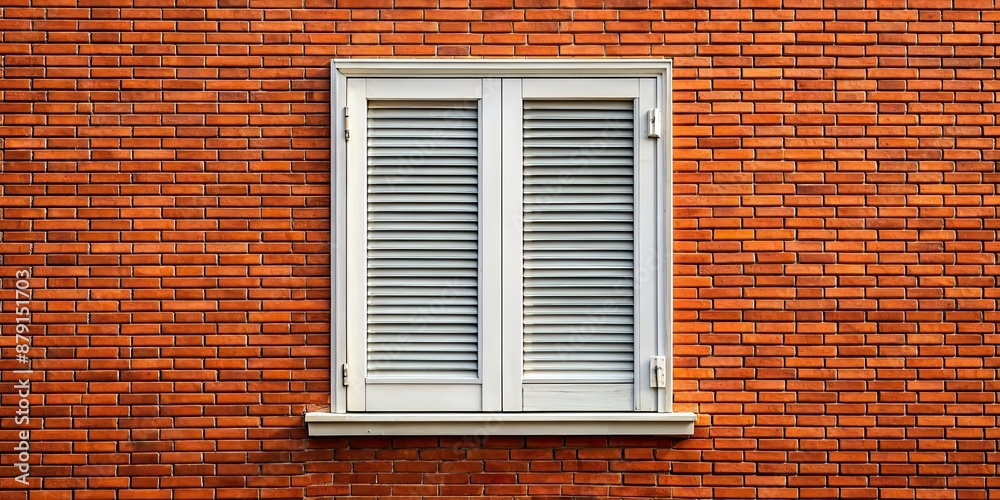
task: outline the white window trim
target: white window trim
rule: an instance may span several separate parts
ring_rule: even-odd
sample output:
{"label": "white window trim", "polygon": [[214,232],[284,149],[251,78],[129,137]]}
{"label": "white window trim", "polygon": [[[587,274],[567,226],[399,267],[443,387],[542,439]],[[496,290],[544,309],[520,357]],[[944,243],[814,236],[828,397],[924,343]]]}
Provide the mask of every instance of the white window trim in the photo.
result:
{"label": "white window trim", "polygon": [[648,412],[584,413],[580,412],[568,413],[346,413],[308,412],[305,417],[310,436],[417,436],[459,435],[479,437],[494,435],[564,435],[676,435],[687,436],[693,434],[695,419],[694,413],[652,413]]}
{"label": "white window trim", "polygon": [[[672,308],[666,305],[672,298],[672,237],[667,232],[672,212],[671,165],[672,138],[671,123],[671,61],[634,59],[449,59],[349,59],[331,61],[331,172],[332,214],[331,221],[332,254],[331,345],[331,409],[327,412],[310,412],[306,414],[309,436],[345,435],[463,435],[484,433],[524,435],[535,434],[607,434],[692,435],[696,416],[689,412],[672,413]],[[662,397],[657,397],[657,412],[580,413],[347,413],[347,393],[341,368],[347,363],[346,282],[347,257],[346,246],[347,161],[346,122],[343,110],[347,105],[347,87],[349,77],[418,78],[466,78],[569,77],[579,78],[612,77],[626,78],[655,77],[663,120],[660,145],[657,149],[657,238],[665,258],[656,266],[659,304],[657,331],[666,333],[656,337],[656,353],[666,357],[668,378]]]}

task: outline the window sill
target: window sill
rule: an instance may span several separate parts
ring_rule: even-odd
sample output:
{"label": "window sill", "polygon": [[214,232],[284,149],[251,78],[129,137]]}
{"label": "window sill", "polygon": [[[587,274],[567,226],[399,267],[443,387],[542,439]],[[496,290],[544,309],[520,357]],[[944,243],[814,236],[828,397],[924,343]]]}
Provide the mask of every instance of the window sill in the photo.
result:
{"label": "window sill", "polygon": [[538,435],[629,435],[688,436],[693,434],[696,415],[688,412],[668,413],[444,413],[342,413],[310,412],[305,415],[309,436],[391,436],[434,435],[439,436]]}

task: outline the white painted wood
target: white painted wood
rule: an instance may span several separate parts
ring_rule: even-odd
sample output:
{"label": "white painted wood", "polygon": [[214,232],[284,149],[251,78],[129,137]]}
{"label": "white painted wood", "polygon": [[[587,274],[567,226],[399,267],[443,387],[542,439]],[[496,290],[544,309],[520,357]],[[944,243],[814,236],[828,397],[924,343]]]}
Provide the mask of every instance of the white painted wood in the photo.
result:
{"label": "white painted wood", "polygon": [[[541,60],[438,60],[420,59],[398,60],[371,60],[354,59],[333,61],[331,105],[334,111],[341,109],[340,101],[348,102],[344,90],[355,76],[381,77],[367,82],[376,82],[378,96],[403,95],[408,92],[420,94],[422,88],[442,89],[434,80],[465,76],[474,81],[493,83],[479,86],[481,94],[471,93],[488,97],[491,85],[507,87],[508,82],[522,83],[513,77],[538,77],[534,81],[548,80],[548,84],[539,86],[535,95],[563,98],[568,87],[587,88],[587,83],[566,85],[567,78],[609,78],[598,85],[610,96],[619,96],[623,93],[622,77],[630,81],[640,76],[654,77],[655,107],[661,108],[664,133],[655,148],[654,158],[655,168],[655,231],[659,257],[655,259],[655,303],[657,311],[652,345],[655,353],[667,356],[668,365],[672,367],[671,331],[672,327],[672,285],[671,252],[672,210],[670,196],[670,157],[672,118],[670,99],[670,60]],[[351,125],[353,142],[344,144],[341,123],[334,117],[331,161],[334,172],[334,206],[337,213],[331,219],[331,231],[335,240],[333,261],[339,270],[347,269],[346,273],[333,272],[332,328],[335,332],[331,351],[333,392],[332,407],[335,412],[365,410],[348,404],[352,390],[360,390],[364,401],[364,387],[353,374],[358,368],[357,363],[351,364],[353,387],[344,388],[338,381],[340,361],[352,356],[352,346],[348,340],[350,309],[354,307],[350,293],[352,281],[348,256],[352,226],[346,220],[347,205],[356,200],[351,195],[348,158],[363,136],[362,127]],[[504,124],[501,158],[504,163],[500,177],[504,209],[501,225],[501,258],[503,269],[507,269],[510,256],[521,253],[521,242],[512,243],[507,237],[509,221],[507,205],[509,177],[507,170],[507,158],[511,144]],[[520,374],[521,359],[509,355],[511,339],[507,334],[511,316],[515,314],[504,308],[501,312],[504,333],[501,342],[503,377],[503,407],[505,411],[517,411],[510,395],[517,394],[518,403],[523,400],[519,391],[514,391],[508,379],[509,365],[516,363]],[[485,388],[490,383],[486,367],[490,363],[486,341],[495,337],[481,328],[480,357],[482,361],[480,376]],[[671,389],[658,389],[653,405],[660,412],[669,412]],[[456,94],[434,90],[423,94],[435,99],[454,100]],[[645,405],[641,388],[649,386],[639,383],[633,393],[636,404],[641,408]],[[636,368],[637,374],[644,374],[648,383],[648,356]],[[505,272],[501,278],[503,300],[506,304],[509,275]],[[481,235],[482,259],[486,259],[489,252],[485,245],[488,236],[485,232]],[[359,108],[352,106],[352,124],[359,120]],[[481,273],[481,289],[490,278],[485,271]],[[639,338],[636,355],[647,349]],[[510,103],[505,99],[501,105],[505,114]],[[485,231],[489,217],[483,214],[482,224]],[[481,165],[483,178],[489,174],[489,169]],[[482,186],[492,185],[492,181],[481,178]],[[489,314],[485,305],[480,311],[481,317]],[[489,74],[492,78],[480,79],[484,74]],[[378,381],[373,380],[373,385],[385,385]],[[515,312],[520,322],[521,310]],[[637,218],[637,226],[645,221]],[[507,251],[514,245],[517,251]],[[483,113],[488,110],[484,101]],[[673,385],[671,376],[667,385]],[[637,106],[642,114],[646,110]]]}
{"label": "white painted wood", "polygon": [[544,384],[524,383],[523,388],[523,411],[630,411],[633,407],[633,389],[631,384]]}
{"label": "white painted wood", "polygon": [[638,94],[638,80],[633,78],[534,78],[523,80],[523,98],[528,99],[555,99],[577,97],[583,98],[604,99],[622,98],[629,99],[635,98]]}
{"label": "white painted wood", "polygon": [[656,107],[656,93],[655,80],[651,78],[639,79],[639,95],[636,101],[636,141],[635,212],[636,216],[635,235],[635,267],[636,327],[635,364],[637,368],[635,390],[635,409],[639,411],[654,411],[656,407],[656,389],[651,388],[648,365],[652,356],[656,355],[657,338],[663,332],[657,329],[660,306],[657,302],[658,272],[660,262],[656,237],[657,231],[656,139],[648,137],[648,131],[639,127],[649,127],[641,118],[648,110]]}
{"label": "white painted wood", "polygon": [[500,80],[488,78],[482,81],[480,144],[481,155],[480,170],[480,309],[480,350],[482,389],[482,411],[500,411],[502,407],[502,270],[500,265],[502,257],[502,225],[501,192],[496,188],[502,184],[501,170],[502,146],[500,141],[496,140],[501,134],[502,96],[499,90]]}
{"label": "white painted wood", "polygon": [[457,377],[443,380],[442,377],[435,375],[425,375],[415,374],[403,376],[393,375],[386,375],[369,373],[366,382],[368,386],[385,385],[471,385],[481,385],[480,378],[475,378]]}
{"label": "white painted wood", "polygon": [[[359,329],[349,328],[351,341],[363,346],[352,350],[348,362],[352,373],[349,394],[355,383],[363,387],[364,411],[483,411],[483,393],[481,291],[481,217],[480,185],[485,153],[492,148],[481,141],[484,105],[480,101],[482,83],[481,79],[420,81],[357,79],[364,82],[364,102],[352,107],[351,153],[362,161],[350,160],[351,171],[363,180],[351,185],[356,197],[367,196],[365,204],[350,204],[351,221],[362,227],[358,244],[351,242],[351,250],[364,252],[347,265],[363,284],[349,287],[349,300],[358,300]],[[500,375],[492,367],[493,386]],[[365,117],[355,126],[354,115]],[[355,378],[356,365],[364,370]]]}
{"label": "white painted wood", "polygon": [[432,58],[396,59],[359,59],[335,59],[336,70],[349,77],[390,77],[403,78],[426,77],[480,77],[487,75],[494,77],[573,77],[578,78],[601,77],[631,77],[668,75],[672,62],[668,59],[608,59],[566,58],[560,59],[542,58],[520,59],[448,59]]}
{"label": "white painted wood", "polygon": [[552,436],[583,435],[614,436],[618,435],[689,436],[693,434],[696,415],[692,413],[621,412],[473,413],[339,413],[311,412],[304,415],[309,436],[411,436],[415,435],[480,437],[506,435],[545,435]]}
{"label": "white painted wood", "polygon": [[483,393],[481,384],[454,384],[440,385],[431,383],[419,384],[369,384],[366,402],[368,412],[425,412],[429,411],[442,412],[454,411],[459,412],[470,411],[469,408],[481,408],[483,403],[482,398]]}
{"label": "white painted wood", "polygon": [[457,79],[442,79],[424,78],[420,79],[404,78],[385,79],[381,78],[368,78],[367,95],[369,99],[422,99],[445,100],[477,100],[483,97],[482,80],[477,78]]}
{"label": "white painted wood", "polygon": [[521,79],[508,78],[503,80],[502,161],[502,200],[504,211],[502,226],[503,236],[503,277],[503,411],[522,411],[521,379],[523,367],[522,362],[522,229],[522,132]]}
{"label": "white painted wood", "polygon": [[635,202],[636,121],[634,99],[603,99],[541,100],[524,98],[523,249],[524,359],[523,384],[551,381],[577,381],[585,379],[632,384],[635,372]]}
{"label": "white painted wood", "polygon": [[668,375],[666,388],[657,389],[657,412],[672,412],[673,362],[672,336],[673,332],[673,257],[672,246],[673,240],[672,165],[672,127],[673,123],[671,67],[668,66],[662,75],[656,76],[657,94],[657,106],[662,110],[664,134],[657,144],[656,152],[657,164],[656,176],[657,196],[657,227],[656,231],[658,248],[657,289],[658,318],[657,323],[657,354],[666,357]]}
{"label": "white painted wood", "polygon": [[331,409],[336,412],[347,411],[347,390],[343,383],[342,367],[347,359],[347,272],[346,245],[339,244],[346,241],[347,205],[346,201],[347,183],[347,151],[344,133],[346,123],[343,111],[348,104],[347,78],[336,70],[336,65],[331,62],[331,93],[330,97],[332,126],[331,127],[331,246],[333,254],[331,261],[331,314],[330,318],[332,334],[331,343]]}
{"label": "white painted wood", "polygon": [[[640,345],[637,337],[655,334],[649,324],[640,324],[636,306],[641,291],[635,282],[641,264],[636,213],[640,208],[653,209],[638,198],[640,182],[647,181],[646,192],[654,188],[651,177],[641,178],[644,156],[651,154],[651,143],[638,141],[645,117],[637,107],[640,96],[638,79],[598,80],[524,79],[523,84],[523,209],[523,365],[521,387],[524,411],[592,410],[619,411],[654,408],[640,406],[637,396],[650,392],[648,374],[637,368],[636,358]],[[647,308],[656,300],[654,296],[642,298]],[[646,389],[636,387],[645,375]]]}
{"label": "white painted wood", "polygon": [[[365,399],[366,349],[365,345],[366,317],[366,229],[365,218],[356,215],[366,213],[366,151],[365,130],[367,103],[365,96],[366,81],[362,79],[349,79],[347,93],[350,112],[348,127],[355,135],[347,144],[346,185],[346,240],[343,245],[346,258],[346,300],[347,360],[348,366],[347,411],[365,411]],[[337,371],[341,367],[332,367]]]}
{"label": "white painted wood", "polygon": [[480,379],[482,285],[480,281],[481,243],[480,176],[484,157],[481,145],[481,103],[475,100],[449,101],[417,99],[369,99],[367,127],[367,308],[367,377],[391,378],[436,377],[442,380]]}

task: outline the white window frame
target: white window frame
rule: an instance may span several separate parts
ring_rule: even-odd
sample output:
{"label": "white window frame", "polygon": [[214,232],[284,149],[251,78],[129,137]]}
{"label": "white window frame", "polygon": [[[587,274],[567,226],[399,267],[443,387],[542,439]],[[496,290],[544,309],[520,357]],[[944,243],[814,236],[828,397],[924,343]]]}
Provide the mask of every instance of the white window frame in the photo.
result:
{"label": "white window frame", "polygon": [[[418,384],[419,380],[369,380],[364,383],[352,383],[347,386],[347,412],[361,406],[368,411],[378,411],[389,407],[403,411],[427,411],[433,402],[435,411],[476,411],[471,408],[500,408],[501,379],[492,375],[498,371],[499,358],[485,354],[501,350],[500,313],[500,271],[498,266],[484,266],[480,272],[479,377],[475,384],[465,383],[447,384],[449,398],[435,397],[442,385]],[[482,91],[489,83],[480,78],[408,78],[376,79],[356,78],[349,81],[350,94],[356,101],[348,107],[358,110],[349,118],[355,130],[362,130],[367,119],[367,100],[460,100],[475,99],[481,103],[479,137],[497,137],[500,132],[500,94]],[[347,332],[366,332],[366,314],[363,297],[368,296],[365,275],[367,271],[366,246],[357,242],[365,242],[365,226],[361,224],[347,224],[346,214],[367,214],[365,175],[347,177],[345,217],[338,222],[348,227],[347,245],[339,245],[346,255],[345,277],[349,277],[345,296],[356,299],[347,303],[344,312]],[[499,222],[499,191],[484,187],[500,185],[500,144],[483,140],[479,155],[479,173],[481,210],[479,239],[480,261],[499,262],[501,241]],[[366,340],[363,335],[345,334],[347,358],[351,360],[347,374],[352,380],[360,382],[366,375]],[[352,141],[345,141],[348,155],[354,158],[367,158],[367,144],[364,136]],[[341,369],[341,388],[344,374]]]}
{"label": "white window frame", "polygon": [[[349,435],[460,435],[478,434],[543,435],[599,434],[692,435],[696,416],[692,413],[672,411],[672,284],[671,121],[671,60],[606,59],[448,60],[410,59],[350,59],[331,62],[331,182],[332,204],[331,229],[332,246],[331,353],[331,402],[329,411],[308,412],[305,417],[310,436]],[[347,219],[349,210],[365,209],[348,185],[347,158],[366,143],[361,137],[346,141],[351,122],[357,117],[345,118],[349,87],[359,79],[372,77],[410,79],[483,79],[485,92],[491,91],[485,83],[497,85],[492,91],[499,92],[502,78],[654,78],[656,107],[661,111],[655,158],[637,158],[637,162],[654,161],[656,173],[638,174],[637,182],[655,182],[655,199],[642,201],[636,214],[638,228],[652,229],[655,224],[657,258],[654,264],[655,296],[635,297],[649,306],[655,304],[656,314],[638,318],[636,341],[637,352],[652,352],[666,359],[667,386],[656,389],[655,397],[635,404],[654,411],[616,412],[484,412],[458,413],[348,412],[348,393],[356,383],[344,385],[344,375],[355,372],[342,370],[357,343],[349,340],[348,317],[348,293],[365,293],[365,289],[349,289],[345,271],[353,251],[348,244]],[[482,175],[507,184],[512,173],[482,171]],[[640,369],[634,384],[649,386],[650,374]],[[657,335],[640,335],[637,330],[655,327]],[[641,116],[638,134],[646,133],[645,116]],[[655,221],[645,222],[649,210],[655,206]],[[351,113],[364,113],[352,107]],[[505,335],[503,343],[513,342]]]}

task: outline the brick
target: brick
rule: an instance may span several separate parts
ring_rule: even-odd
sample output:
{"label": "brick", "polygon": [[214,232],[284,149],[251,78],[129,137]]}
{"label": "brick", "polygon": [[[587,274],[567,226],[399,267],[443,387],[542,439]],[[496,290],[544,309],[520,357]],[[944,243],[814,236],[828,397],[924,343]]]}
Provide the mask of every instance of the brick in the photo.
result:
{"label": "brick", "polygon": [[[10,1],[0,17],[4,79],[0,84],[0,217],[5,285],[17,265],[36,266],[35,325],[45,330],[45,370],[36,377],[47,427],[33,434],[45,459],[36,471],[44,486],[25,498],[234,498],[433,497],[979,498],[996,487],[995,355],[997,315],[996,171],[996,4],[991,0],[344,0],[333,5],[315,1],[225,0],[218,6],[187,0],[170,7],[155,0],[69,3],[62,0]],[[673,57],[674,408],[699,412],[699,426],[691,439],[492,438],[481,445],[441,439],[305,438],[300,413],[329,405],[329,156],[328,63],[334,57]]]}

